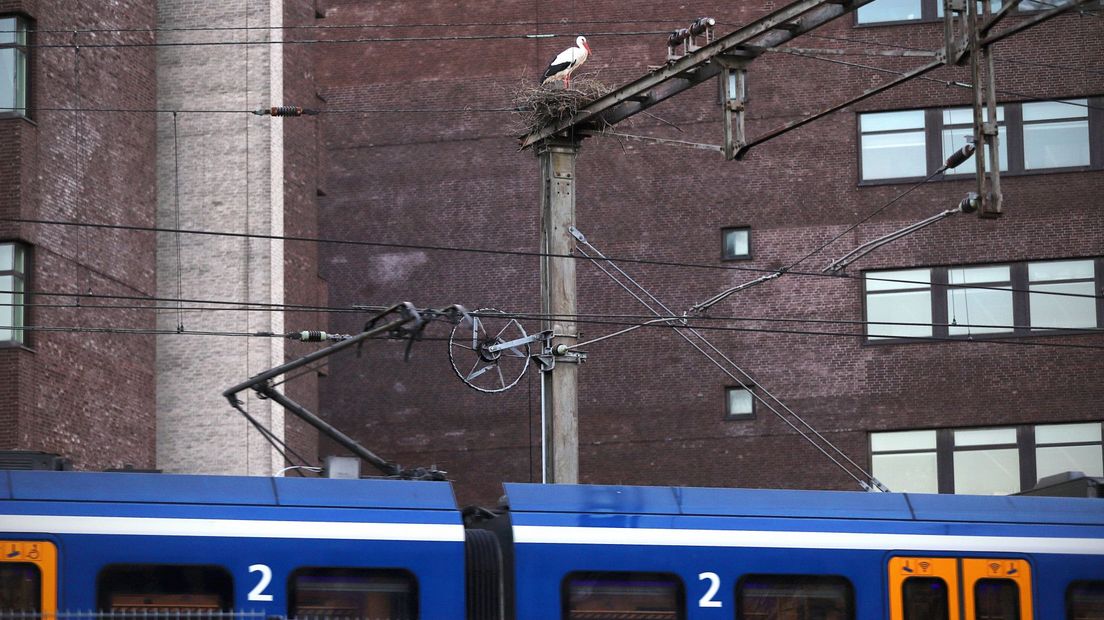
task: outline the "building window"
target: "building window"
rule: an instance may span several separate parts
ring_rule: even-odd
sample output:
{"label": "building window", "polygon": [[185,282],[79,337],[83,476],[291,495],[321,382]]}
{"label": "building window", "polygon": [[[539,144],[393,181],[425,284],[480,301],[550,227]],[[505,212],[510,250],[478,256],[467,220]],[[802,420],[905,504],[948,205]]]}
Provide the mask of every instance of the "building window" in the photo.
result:
{"label": "building window", "polygon": [[[943,15],[943,0],[877,0],[859,8],[856,21],[859,25],[942,19]],[[1067,4],[1073,0],[1023,0],[1016,9],[1020,11],[1043,11]],[[1002,7],[1002,0],[990,0],[990,12],[996,12]],[[1087,2],[1085,7],[1100,6],[1100,1]],[[983,2],[978,2],[979,16],[983,10]]]}
{"label": "building window", "polygon": [[[1031,324],[1039,329],[1048,327],[1063,328],[1092,328],[1097,326],[1097,303],[1093,298],[1096,292],[1093,260],[1072,260],[1028,263],[1027,273],[1029,290],[1029,311],[1032,317]],[[1062,293],[1067,295],[1055,295],[1046,293]],[[1085,297],[1073,297],[1068,295],[1081,295]]]}
{"label": "building window", "polygon": [[0,20],[0,115],[13,115],[26,116],[27,94],[28,90],[27,77],[27,23],[21,16],[2,16]]}
{"label": "building window", "polygon": [[879,433],[872,433],[870,437],[872,456],[872,464],[874,475],[891,490],[901,492],[934,493],[939,492],[936,444],[937,440],[936,430],[920,430]]}
{"label": "building window", "polygon": [[1104,460],[1101,425],[1097,423],[1080,424],[1039,425],[1035,427],[1035,442],[1036,478],[1039,479],[1069,471],[1080,471],[1090,476],[1104,476],[1104,469],[1101,465]]}
{"label": "building window", "polygon": [[24,333],[21,328],[25,326],[24,296],[26,273],[26,249],[22,244],[14,242],[0,242],[0,344],[24,344]]}
{"label": "building window", "polygon": [[[864,24],[918,20],[922,19],[923,5],[933,3],[922,0],[877,0],[859,8],[857,12],[857,23]],[[936,3],[941,4],[941,0]]]}
{"label": "building window", "polygon": [[931,277],[933,272],[929,269],[871,272],[865,274],[867,330],[869,340],[906,337],[931,337],[933,333],[933,318]]}
{"label": "building window", "polygon": [[902,270],[864,271],[867,341],[891,341],[895,339],[965,337],[992,334],[1023,336],[1059,330],[1098,328],[1104,313],[1104,300],[1095,294],[1104,281],[1104,260],[1097,258],[959,267],[955,266]]}
{"label": "building window", "polygon": [[[942,111],[941,130],[941,142],[942,152],[937,167],[942,165],[950,156],[971,141],[973,136],[973,108],[950,108]],[[998,130],[998,145],[1001,171],[1008,171],[1008,137],[1004,114],[1004,106],[996,107]],[[976,174],[976,159],[971,157],[955,168],[946,174]]]}
{"label": "building window", "polygon": [[385,618],[395,620],[411,620],[418,617],[418,591],[416,578],[408,571],[387,569],[338,568],[302,568],[294,571],[289,578],[289,618],[333,618],[340,619]]}
{"label": "building window", "polygon": [[861,150],[862,178],[868,180],[926,176],[925,131],[925,114],[922,109],[896,112],[884,112],[861,114],[859,118]]}
{"label": "building window", "polygon": [[1013,321],[1013,296],[1011,290],[1010,268],[1007,264],[996,266],[948,268],[948,282],[953,287],[947,288],[948,334],[954,336],[1012,331]]}
{"label": "building window", "polygon": [[[1104,124],[1088,113],[1090,108],[1104,106],[1104,97],[1004,104],[996,108],[999,145],[1000,170],[1014,174],[1044,170],[1097,169],[1104,168],[1104,161],[1094,161],[1091,152],[1093,145],[1104,142]],[[923,178],[936,172],[950,155],[961,148],[973,134],[973,109],[966,107],[862,113],[858,117],[860,152],[861,181],[869,182]],[[971,158],[945,174],[949,176],[974,174],[975,159]]]}
{"label": "building window", "polygon": [[726,387],[726,419],[746,419],[754,417],[754,395],[751,390],[741,387]]}
{"label": "building window", "polygon": [[953,464],[955,493],[978,495],[1007,495],[1021,490],[1019,455],[1017,445],[1017,429],[1013,427],[1004,428],[959,430],[953,431]]}
{"label": "building window", "polygon": [[737,228],[728,228],[722,229],[722,257],[724,260],[747,259],[751,257],[750,246],[750,228],[744,227]]}
{"label": "building window", "polygon": [[562,588],[563,604],[563,619],[568,620],[582,619],[591,620],[619,620],[623,618],[650,618],[658,620],[680,620],[685,617],[685,593],[681,579],[674,574],[634,572],[605,572],[589,571],[571,573],[565,577]]}
{"label": "building window", "polygon": [[1104,451],[1101,422],[1065,424],[1027,425],[974,429],[942,429],[870,433],[871,461],[874,476],[894,492],[981,494],[1010,494],[1033,488],[1040,479],[1069,471],[1079,471],[1090,477],[1104,476]]}
{"label": "building window", "polygon": [[1090,165],[1088,107],[1087,98],[1051,102],[1022,103],[1024,163],[1024,169],[1081,167]]}

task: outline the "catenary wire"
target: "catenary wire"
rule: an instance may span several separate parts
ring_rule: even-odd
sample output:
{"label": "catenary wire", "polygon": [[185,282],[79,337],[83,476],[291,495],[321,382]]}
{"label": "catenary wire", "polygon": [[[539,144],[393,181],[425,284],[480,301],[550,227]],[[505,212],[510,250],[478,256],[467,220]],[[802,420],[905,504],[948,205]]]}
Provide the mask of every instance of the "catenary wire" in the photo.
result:
{"label": "catenary wire", "polygon": [[[837,319],[768,317],[760,316],[703,315],[692,317],[695,322],[740,322],[785,323],[860,326],[899,326],[940,328],[949,327],[984,329],[1008,329],[1010,325],[987,324],[898,322]],[[572,315],[547,314],[531,312],[501,312],[491,313],[469,312],[471,316],[522,319],[537,321],[553,320],[570,323],[612,325],[626,325],[631,330],[654,323],[674,321],[671,317],[659,319],[644,315],[583,313]],[[295,306],[284,308],[272,303],[267,307],[252,307],[244,302],[209,302],[241,304],[237,307],[224,308],[196,306],[180,307],[186,312],[282,312],[354,314],[383,311],[385,306],[356,306],[345,308]],[[28,302],[22,303],[0,303],[0,307],[19,305],[30,308],[58,308],[96,311],[103,310],[125,310],[154,311],[160,313],[173,313],[178,310],[178,306],[99,305],[68,303],[61,304]],[[1034,325],[1033,330],[1046,331],[1048,336],[1060,335],[1064,332],[1076,335],[1091,333],[1104,333],[1104,328],[1067,327]],[[23,291],[27,296],[44,295],[73,296],[72,293],[44,293],[33,291]],[[607,339],[603,337],[584,344]],[[13,292],[0,290],[0,294]],[[110,295],[98,295],[102,298]]]}
{"label": "catenary wire", "polygon": [[[689,332],[695,336],[718,356],[743,376],[746,382],[735,375],[682,331],[676,330],[678,334],[773,413],[859,484],[863,489],[869,489],[867,480],[880,487],[876,479],[853,461],[835,445],[824,437],[795,412],[782,402],[696,330],[688,328]],[[607,266],[615,270],[644,294],[670,317],[674,315],[669,308],[611,260],[604,263],[591,260],[593,264],[652,313],[662,318],[662,314],[608,270]],[[765,395],[771,399],[835,452],[866,477],[866,480],[860,479],[823,446],[815,441],[805,432],[775,408]],[[602,253],[585,239],[580,238],[579,242],[588,246],[600,257],[604,257]],[[577,244],[577,249],[589,259],[589,255]],[[748,388],[748,382],[758,388],[759,392]]]}
{"label": "catenary wire", "polygon": [[[1024,60],[993,54],[994,59],[999,62],[1064,70],[1081,72],[1099,75],[1104,75],[1104,70],[1097,69]],[[932,51],[924,48],[879,41],[875,41],[845,37],[807,33],[805,36],[840,42],[845,42],[884,47],[912,51]]]}
{"label": "catenary wire", "polygon": [[[58,326],[31,325],[27,326],[0,326],[0,329],[34,332],[88,333],[139,335],[199,336],[222,337],[284,338],[286,334],[278,334],[270,332],[231,332],[192,330],[179,331],[171,329]],[[1052,337],[1056,334],[1022,335],[1010,334],[999,338],[939,336],[884,336],[879,338],[893,341],[932,342],[955,342],[974,345],[985,344],[1012,346],[1024,346],[1094,350],[1104,350],[1104,345],[1094,345],[1073,343],[1024,341],[1024,339]],[[854,338],[865,337],[863,333],[852,331],[828,331],[709,325],[697,325],[691,329],[704,331],[763,334],[774,334]],[[570,322],[589,325],[632,326],[637,324],[622,321],[574,320]],[[658,325],[654,323],[645,327],[682,330],[691,328],[674,325]],[[1099,334],[1103,331],[1098,329],[1079,330],[1079,333]],[[509,314],[498,314],[498,318],[514,318]],[[909,326],[924,325],[910,323]],[[436,340],[427,337],[422,340]],[[964,327],[961,323],[955,327]]]}
{"label": "catenary wire", "polygon": [[[456,42],[498,40],[537,40],[561,38],[575,38],[575,33],[543,33],[539,34],[518,34],[430,36],[355,38],[349,39],[292,39],[249,41],[179,41],[112,43],[30,43],[21,47],[45,49],[109,49],[132,48],[202,47],[273,45],[313,45],[389,43]],[[656,30],[654,31],[612,31],[589,33],[590,37],[639,36],[669,35],[671,30]]]}
{"label": "catenary wire", "polygon": [[[185,229],[49,220],[25,218],[0,217],[0,222],[8,222],[66,226],[76,226],[144,232],[177,233],[225,237],[308,242],[341,245],[470,253],[492,255],[518,256],[536,258],[565,258],[580,260],[578,256],[571,254],[559,254],[517,250],[501,250],[466,247],[334,239],[327,238]],[[721,265],[620,257],[609,257],[610,261],[645,265],[727,271],[741,271],[772,274],[777,273],[778,269],[749,267],[734,265]],[[1104,295],[1042,291],[1029,291],[1004,287],[950,283],[941,286],[951,289],[962,289],[1028,292],[1034,294],[1081,298],[1103,299]],[[847,274],[826,274],[818,272],[789,271],[788,274],[808,277],[850,279],[869,281],[915,284],[915,281],[864,275],[858,276]]]}
{"label": "catenary wire", "polygon": [[[543,25],[539,22],[517,20],[519,21],[440,23],[430,23],[341,24],[288,25],[272,26],[211,26],[189,27],[125,28],[112,28],[28,29],[28,33],[77,34],[113,33],[207,32],[232,31],[317,30],[380,29],[445,28],[536,26]],[[615,25],[628,24],[649,24],[678,23],[682,18],[664,19],[575,20],[558,20],[552,23],[543,23],[560,26],[599,24]],[[0,29],[0,33],[13,33],[18,31],[12,30]]]}

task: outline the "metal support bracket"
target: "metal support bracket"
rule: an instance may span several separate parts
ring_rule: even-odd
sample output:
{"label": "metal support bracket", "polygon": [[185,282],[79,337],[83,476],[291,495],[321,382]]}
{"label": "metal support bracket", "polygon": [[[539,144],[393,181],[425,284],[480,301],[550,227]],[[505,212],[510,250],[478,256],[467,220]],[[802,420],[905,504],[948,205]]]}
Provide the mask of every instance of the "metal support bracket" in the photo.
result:
{"label": "metal support bracket", "polygon": [[723,55],[714,58],[722,68],[719,78],[720,102],[721,100],[724,138],[724,156],[727,161],[734,161],[736,152],[747,144],[745,128],[745,115],[748,99],[747,76],[747,67],[750,63],[750,59],[744,57]]}

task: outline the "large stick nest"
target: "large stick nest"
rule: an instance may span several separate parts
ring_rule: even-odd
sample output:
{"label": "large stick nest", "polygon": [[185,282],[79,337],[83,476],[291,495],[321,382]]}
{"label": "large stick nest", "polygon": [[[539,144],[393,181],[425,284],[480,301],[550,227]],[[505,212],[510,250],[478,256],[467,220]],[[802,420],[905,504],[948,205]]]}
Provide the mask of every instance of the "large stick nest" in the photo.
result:
{"label": "large stick nest", "polygon": [[590,103],[610,92],[611,88],[593,77],[578,77],[571,80],[571,88],[563,88],[556,82],[546,86],[533,87],[530,83],[519,86],[514,96],[514,105],[518,122],[518,133],[529,134],[550,124],[568,118]]}

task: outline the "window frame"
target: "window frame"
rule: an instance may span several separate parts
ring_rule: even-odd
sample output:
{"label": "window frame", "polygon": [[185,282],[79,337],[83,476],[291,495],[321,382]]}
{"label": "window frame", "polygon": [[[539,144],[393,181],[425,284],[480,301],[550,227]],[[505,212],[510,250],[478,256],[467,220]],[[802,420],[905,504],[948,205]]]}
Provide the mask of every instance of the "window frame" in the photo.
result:
{"label": "window frame", "polygon": [[[1104,111],[1104,96],[1097,94],[1081,95],[1049,99],[997,102],[1003,113],[1003,120],[998,120],[1007,161],[1002,160],[1002,175],[1020,176],[1102,170],[1104,166]],[[953,105],[932,108],[912,108],[877,110],[862,110],[855,113],[856,166],[858,187],[866,187],[913,182],[935,173],[944,163],[943,148],[943,131],[961,128],[962,124],[944,122],[944,111],[963,109],[968,106]],[[1062,102],[1085,99],[1087,107],[1085,119],[1088,135],[1089,161],[1087,165],[1044,168],[1027,168],[1024,140],[1023,104]],[[862,115],[923,111],[924,127],[920,131],[924,134],[925,175],[866,179],[863,170],[863,136],[902,133],[916,133],[917,130],[862,132]],[[975,173],[950,170],[941,175],[936,175],[931,181],[951,181],[971,178]],[[1070,118],[1039,121],[1028,121],[1026,125],[1038,125],[1076,119]]]}
{"label": "window frame", "polygon": [[[0,108],[0,119],[11,118],[31,118],[31,56],[30,52],[32,31],[30,18],[24,14],[16,13],[0,13],[0,19],[15,19],[16,27],[15,42],[0,42],[0,51],[14,49],[16,54],[22,57],[23,80],[21,85],[17,85],[16,88],[22,87],[22,110],[20,111],[18,106],[12,109]],[[22,42],[19,41],[22,34]]]}
{"label": "window frame", "polygon": [[[1101,467],[1104,471],[1104,420],[1075,420],[1062,422],[1048,422],[1044,424],[1029,424],[998,426],[958,427],[927,429],[887,429],[868,432],[868,456],[872,471],[874,470],[874,457],[882,455],[934,453],[936,457],[937,492],[941,494],[956,494],[954,479],[955,454],[966,452],[999,449],[1015,449],[1018,453],[1020,492],[1034,488],[1038,483],[1038,452],[1039,448],[1094,446],[1101,446]],[[1036,438],[1035,428],[1042,426],[1093,424],[1101,425],[1101,440],[1040,443]],[[935,448],[899,448],[892,450],[874,451],[872,436],[883,433],[896,433],[905,431],[933,431],[937,434]],[[955,446],[954,436],[955,432],[977,430],[1015,430],[1015,443],[995,443]]]}
{"label": "window frame", "polygon": [[[908,267],[891,267],[861,271],[862,285],[862,318],[864,325],[863,346],[881,346],[890,344],[931,343],[949,340],[974,339],[994,339],[1050,336],[1071,336],[1100,333],[1104,326],[1104,299],[1095,299],[1095,313],[1096,327],[1048,328],[1046,318],[1034,319],[1030,313],[1031,296],[1029,266],[1035,264],[1071,261],[1092,261],[1094,291],[1104,286],[1104,257],[1090,257],[1048,258],[1014,262]],[[869,277],[877,280],[878,274],[923,269],[931,270],[929,301],[931,305],[932,327],[930,336],[870,336],[870,295],[867,285]],[[1012,330],[972,332],[961,334],[951,334],[952,309],[949,305],[950,291],[984,285],[949,284],[951,270],[979,267],[996,267],[1009,266],[1012,297]],[[1086,278],[1037,281],[1036,284],[1054,284],[1087,282]],[[1032,324],[1038,319],[1045,324],[1038,327]],[[923,290],[920,285],[914,290]]]}
{"label": "window frame", "polygon": [[[0,240],[0,246],[13,245],[13,264],[11,270],[0,270],[0,277],[13,277],[21,287],[19,293],[13,294],[13,304],[15,298],[19,298],[20,316],[19,328],[25,328],[28,323],[28,286],[32,260],[31,246],[17,240]],[[24,329],[13,329],[13,339],[0,339],[0,350],[7,348],[29,347],[28,332]],[[22,259],[22,270],[17,269],[20,255]],[[16,306],[12,306],[13,310],[13,328],[16,324],[14,310]],[[0,290],[6,290],[1,286]]]}
{"label": "window frame", "polygon": [[[724,407],[725,411],[724,420],[729,421],[742,421],[755,420],[757,413],[757,408],[756,403],[758,399],[753,388],[738,386],[725,386],[724,391]],[[737,391],[749,393],[751,401],[751,411],[746,413],[733,413],[730,406],[731,404],[730,394]]]}
{"label": "window frame", "polygon": [[[863,28],[902,25],[943,21],[943,16],[938,13],[943,0],[920,0],[921,17],[913,19],[905,19],[869,22],[860,22],[857,10],[852,20],[852,26],[856,28]],[[1037,8],[1027,8],[1017,7],[1015,13],[1020,14],[1039,13],[1052,8],[1044,6]],[[1088,2],[1080,8],[1083,10],[1102,7],[1104,2],[1097,0]],[[992,13],[999,9],[999,5],[995,9],[990,4]]]}
{"label": "window frame", "polygon": [[[721,261],[750,260],[752,257],[752,252],[753,248],[752,243],[751,226],[733,226],[729,227],[725,227],[721,229]],[[747,235],[747,252],[743,254],[728,254],[727,249],[727,237],[730,232],[745,231]]]}

